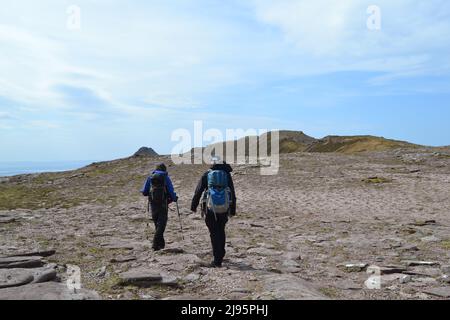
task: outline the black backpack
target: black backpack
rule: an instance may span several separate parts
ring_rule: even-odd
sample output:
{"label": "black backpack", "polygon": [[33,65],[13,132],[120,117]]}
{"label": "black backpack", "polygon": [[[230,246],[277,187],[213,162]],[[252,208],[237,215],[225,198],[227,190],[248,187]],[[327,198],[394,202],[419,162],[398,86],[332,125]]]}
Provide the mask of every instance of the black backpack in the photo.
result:
{"label": "black backpack", "polygon": [[164,174],[160,173],[154,173],[151,177],[151,188],[149,194],[149,199],[152,204],[159,205],[167,204],[167,197],[166,178]]}

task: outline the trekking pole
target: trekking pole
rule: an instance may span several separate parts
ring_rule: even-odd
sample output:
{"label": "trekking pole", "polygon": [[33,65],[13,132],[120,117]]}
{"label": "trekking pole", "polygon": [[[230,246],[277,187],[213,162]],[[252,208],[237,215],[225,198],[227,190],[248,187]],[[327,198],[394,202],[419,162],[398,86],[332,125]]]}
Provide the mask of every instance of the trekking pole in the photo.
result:
{"label": "trekking pole", "polygon": [[184,241],[184,236],[183,232],[182,221],[179,209],[178,202],[178,200],[176,203],[177,211],[180,223],[181,232],[183,241]]}

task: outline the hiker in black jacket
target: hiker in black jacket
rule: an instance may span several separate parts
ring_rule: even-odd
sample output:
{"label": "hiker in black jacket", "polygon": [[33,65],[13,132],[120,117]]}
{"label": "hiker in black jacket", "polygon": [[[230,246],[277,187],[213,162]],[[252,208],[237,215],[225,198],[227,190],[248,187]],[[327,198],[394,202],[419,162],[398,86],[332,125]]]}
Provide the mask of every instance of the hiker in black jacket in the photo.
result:
{"label": "hiker in black jacket", "polygon": [[[226,242],[225,227],[228,220],[228,215],[233,216],[236,214],[236,196],[233,181],[231,175],[232,169],[230,165],[225,162],[221,163],[219,159],[215,159],[210,169],[203,174],[197,186],[191,205],[191,211],[196,212],[200,201],[202,199],[202,215],[205,215],[205,221],[210,233],[210,236],[213,250],[214,260],[211,264],[211,267],[221,267],[223,259],[225,255],[225,246]],[[220,170],[225,172],[226,174],[228,186],[231,196],[231,202],[229,205],[229,209],[227,213],[216,213],[211,209],[207,207],[205,197],[208,191],[208,174],[214,170]],[[202,197],[202,195],[205,191],[205,195]]]}

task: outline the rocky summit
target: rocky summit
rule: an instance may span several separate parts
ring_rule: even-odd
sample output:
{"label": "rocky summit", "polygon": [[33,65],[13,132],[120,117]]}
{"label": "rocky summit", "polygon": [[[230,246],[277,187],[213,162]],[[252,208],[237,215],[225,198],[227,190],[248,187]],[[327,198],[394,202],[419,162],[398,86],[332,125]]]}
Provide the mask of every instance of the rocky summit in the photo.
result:
{"label": "rocky summit", "polygon": [[[429,148],[404,144],[396,147],[379,147],[384,141],[363,137],[345,141],[331,137],[322,141],[316,141],[304,136],[297,138],[290,133],[283,137],[287,153],[281,154],[279,174],[271,176],[261,176],[259,165],[234,165],[233,177],[238,201],[237,214],[227,225],[227,251],[222,268],[208,268],[211,258],[210,238],[201,216],[190,212],[190,202],[199,178],[208,165],[174,165],[168,156],[136,157],[94,164],[75,171],[26,175],[4,178],[0,183],[0,299],[328,299],[449,299],[450,223],[450,151],[445,148]],[[158,252],[150,250],[154,227],[147,210],[147,199],[138,193],[148,173],[160,162],[166,163],[179,198],[184,234],[183,240],[175,207],[171,207],[166,234],[166,249]],[[307,152],[306,148],[315,149],[328,152]],[[372,145],[377,150],[363,151]]]}
{"label": "rocky summit", "polygon": [[158,156],[158,153],[151,148],[147,147],[142,147],[136,152],[135,152],[133,156],[136,157],[154,157]]}

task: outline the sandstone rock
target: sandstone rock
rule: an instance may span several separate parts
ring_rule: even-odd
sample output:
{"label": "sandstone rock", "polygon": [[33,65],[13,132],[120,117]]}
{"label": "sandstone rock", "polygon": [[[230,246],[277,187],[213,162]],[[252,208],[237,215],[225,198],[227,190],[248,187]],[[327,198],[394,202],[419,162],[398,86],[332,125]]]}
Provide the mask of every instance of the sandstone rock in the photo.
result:
{"label": "sandstone rock", "polygon": [[403,284],[405,284],[411,282],[412,278],[410,275],[403,275],[400,279],[400,283]]}
{"label": "sandstone rock", "polygon": [[301,253],[293,252],[288,252],[284,254],[284,257],[289,260],[295,260],[293,261],[301,260],[302,258],[300,254]]}
{"label": "sandstone rock", "polygon": [[102,243],[101,246],[107,249],[118,250],[122,249],[125,250],[132,250],[143,245],[142,243],[138,243],[129,241],[115,240],[112,241],[104,243]]}
{"label": "sandstone rock", "polygon": [[444,283],[450,284],[450,276],[448,275],[443,275],[442,277],[441,275],[440,281]]}
{"label": "sandstone rock", "polygon": [[183,279],[189,282],[194,282],[200,279],[200,274],[196,273],[191,273],[189,274]]}
{"label": "sandstone rock", "polygon": [[337,266],[337,267],[346,272],[361,272],[366,270],[368,266],[368,264],[364,263],[351,263],[347,264],[341,264]]}
{"label": "sandstone rock", "polygon": [[367,272],[371,274],[377,274],[384,275],[401,273],[407,270],[405,267],[401,266],[389,265],[385,265],[387,266],[379,266],[381,267],[375,266],[370,266],[367,268]]}
{"label": "sandstone rock", "polygon": [[254,223],[250,223],[250,226],[256,228],[265,228],[265,226],[260,224]]}
{"label": "sandstone rock", "polygon": [[165,276],[167,275],[163,276],[161,281],[158,282],[158,286],[159,285],[174,287],[179,287],[178,278],[174,276]]}
{"label": "sandstone rock", "polygon": [[441,268],[442,273],[450,276],[450,265],[442,265]]}
{"label": "sandstone rock", "polygon": [[410,224],[416,226],[421,226],[432,225],[436,224],[436,221],[434,220],[420,220],[422,221],[417,221]]}
{"label": "sandstone rock", "polygon": [[414,282],[417,282],[423,284],[430,285],[430,284],[432,285],[437,283],[437,280],[435,278],[429,277],[421,277],[413,279]]}
{"label": "sandstone rock", "polygon": [[284,261],[283,261],[282,265],[285,267],[293,267],[298,268],[300,266],[296,261],[290,260],[286,260]]}
{"label": "sandstone rock", "polygon": [[16,218],[8,217],[0,217],[0,224],[5,224],[15,222],[17,219]]}
{"label": "sandstone rock", "polygon": [[36,251],[24,252],[12,255],[8,255],[8,257],[48,257],[53,255],[57,252],[54,250],[40,250]]}
{"label": "sandstone rock", "polygon": [[119,257],[113,258],[109,261],[112,263],[123,263],[137,260],[136,257],[130,256],[121,256]]}
{"label": "sandstone rock", "polygon": [[57,275],[57,271],[53,268],[45,267],[46,268],[33,269],[33,279],[32,283],[40,283],[52,281],[56,279]]}
{"label": "sandstone rock", "polygon": [[39,256],[30,256],[28,257],[0,257],[0,269],[5,268],[32,268],[41,267],[45,264],[44,263],[41,259],[43,258]]}
{"label": "sandstone rock", "polygon": [[422,243],[423,242],[428,242],[426,243],[433,242],[437,242],[441,240],[441,239],[438,238],[438,237],[431,235],[433,236],[429,236],[421,238]]}
{"label": "sandstone rock", "polygon": [[237,293],[248,294],[252,293],[252,291],[248,289],[244,288],[235,288],[230,291],[233,293]]}
{"label": "sandstone rock", "polygon": [[185,252],[184,249],[180,248],[166,248],[164,249],[159,251],[158,253],[163,254],[181,254]]}
{"label": "sandstone rock", "polygon": [[357,284],[354,282],[350,280],[342,280],[344,281],[340,281],[335,284],[336,288],[344,290],[362,290],[362,289],[361,285]]}
{"label": "sandstone rock", "polygon": [[448,286],[446,287],[433,288],[425,291],[424,292],[424,293],[435,296],[440,297],[446,298],[450,298],[450,287]]}
{"label": "sandstone rock", "polygon": [[400,282],[401,280],[405,275],[396,273],[392,273],[390,274],[382,275],[381,278],[381,284],[384,285],[389,284],[393,282],[398,281]]}
{"label": "sandstone rock", "polygon": [[290,266],[286,267],[284,267],[282,268],[282,272],[286,273],[290,273],[294,274],[299,273],[303,270],[299,269],[301,268]]}
{"label": "sandstone rock", "polygon": [[103,278],[106,274],[106,266],[104,266],[94,271],[94,273],[95,277],[99,278]]}
{"label": "sandstone rock", "polygon": [[264,248],[252,248],[246,251],[249,254],[254,254],[264,256],[272,256],[281,255],[282,253],[282,252],[270,249]]}
{"label": "sandstone rock", "polygon": [[410,244],[406,245],[405,245],[399,248],[399,250],[404,251],[419,251],[419,248],[417,246]]}
{"label": "sandstone rock", "polygon": [[271,296],[281,300],[320,300],[328,298],[324,295],[310,283],[295,276],[283,274],[284,275],[270,275],[263,278],[264,289],[269,292]]}
{"label": "sandstone rock", "polygon": [[143,268],[135,268],[137,269],[132,269],[119,275],[120,279],[120,284],[125,286],[129,285],[141,287],[149,287],[161,283],[163,279],[162,275],[158,272],[154,270]]}
{"label": "sandstone rock", "polygon": [[47,282],[43,283],[29,284],[23,286],[3,289],[0,289],[0,300],[100,300],[101,298],[96,292],[84,289],[79,290],[75,293],[68,289],[68,288],[65,284],[53,282]]}
{"label": "sandstone rock", "polygon": [[408,260],[402,261],[408,266],[412,266],[410,267],[417,266],[438,266],[439,264],[438,262],[422,261]]}
{"label": "sandstone rock", "polygon": [[3,288],[14,287],[24,285],[29,283],[33,281],[34,278],[32,273],[27,269],[0,269],[0,289]]}

